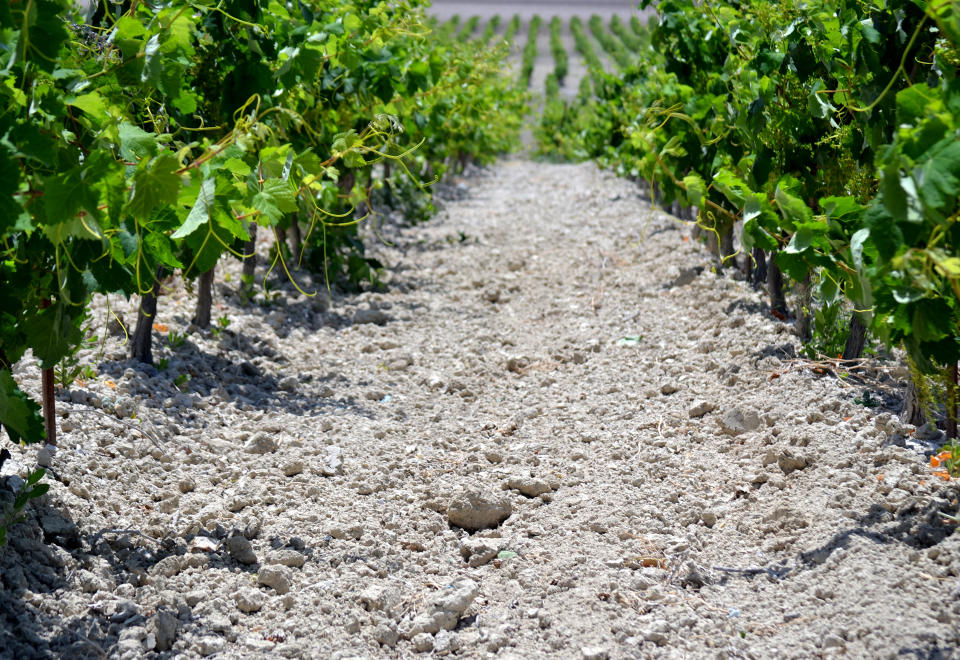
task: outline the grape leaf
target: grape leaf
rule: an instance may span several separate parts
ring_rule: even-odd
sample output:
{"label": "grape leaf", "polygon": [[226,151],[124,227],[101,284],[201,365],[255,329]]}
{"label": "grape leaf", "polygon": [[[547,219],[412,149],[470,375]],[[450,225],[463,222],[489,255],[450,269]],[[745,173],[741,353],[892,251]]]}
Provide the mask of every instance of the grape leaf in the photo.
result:
{"label": "grape leaf", "polygon": [[216,183],[214,179],[208,178],[203,181],[201,188],[196,201],[190,212],[181,227],[174,232],[171,236],[172,239],[181,239],[191,234],[199,227],[210,220],[210,210],[214,202]]}
{"label": "grape leaf", "polygon": [[134,174],[134,184],[133,193],[127,207],[129,212],[136,217],[142,219],[147,219],[155,208],[162,205],[175,203],[181,184],[180,177],[177,173],[180,166],[174,155],[166,151],[147,161],[141,161]]}
{"label": "grape leaf", "polygon": [[33,443],[41,441],[45,436],[44,424],[39,405],[33,401],[19,388],[8,370],[0,370],[0,423],[7,432],[13,442],[20,442]]}
{"label": "grape leaf", "polygon": [[158,149],[158,142],[156,136],[128,122],[122,122],[119,127],[120,150],[122,158],[128,161],[135,162],[154,156]]}
{"label": "grape leaf", "polygon": [[[55,366],[62,358],[70,353],[72,347],[79,343],[81,336],[81,330],[75,323],[67,308],[67,304],[62,301],[40,311],[26,320],[22,325],[29,340],[29,344],[40,363],[41,368],[49,368]],[[76,312],[82,311],[77,308]]]}
{"label": "grape leaf", "polygon": [[285,213],[296,211],[298,207],[291,187],[289,183],[278,178],[271,178],[263,182],[262,190],[253,197],[253,207],[267,217],[271,226],[279,223]]}

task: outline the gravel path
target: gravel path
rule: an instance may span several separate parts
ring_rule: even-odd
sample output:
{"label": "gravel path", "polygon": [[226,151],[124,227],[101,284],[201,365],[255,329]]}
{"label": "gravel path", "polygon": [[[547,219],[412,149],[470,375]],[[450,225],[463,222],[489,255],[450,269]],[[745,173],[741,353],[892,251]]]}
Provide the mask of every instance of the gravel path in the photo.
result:
{"label": "gravel path", "polygon": [[[742,283],[711,273],[708,258],[678,222],[649,207],[633,184],[584,166],[508,161],[459,182],[457,199],[427,225],[387,231],[394,245],[375,248],[386,267],[387,292],[307,300],[281,281],[268,304],[245,304],[234,294],[239,264],[223,262],[213,314],[231,320],[225,331],[168,338],[186,330],[192,301],[176,280],[159,305],[161,371],[124,361],[121,338],[110,337],[98,378],[72,390],[60,405],[62,446],[54,464],[62,480],[19,527],[0,559],[0,655],[7,657],[409,658],[421,653],[467,658],[820,657],[960,657],[960,537],[937,514],[956,511],[957,487],[933,477],[916,445],[925,432],[902,427],[891,415],[856,403],[860,389],[802,367],[792,327],[764,314],[761,296]],[[33,393],[39,389],[36,368],[28,363],[16,375]],[[4,476],[34,461],[30,447],[3,466]],[[892,389],[901,368],[873,380]]]}

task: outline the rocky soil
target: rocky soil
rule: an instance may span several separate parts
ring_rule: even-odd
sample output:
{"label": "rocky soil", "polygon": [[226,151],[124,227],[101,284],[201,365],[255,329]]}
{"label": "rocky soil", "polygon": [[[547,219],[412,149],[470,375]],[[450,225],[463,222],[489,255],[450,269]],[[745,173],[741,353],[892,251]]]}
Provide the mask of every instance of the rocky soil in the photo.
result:
{"label": "rocky soil", "polygon": [[[31,507],[0,557],[0,653],[3,657],[136,658],[405,658],[423,654],[467,658],[660,658],[960,657],[960,537],[939,513],[957,513],[957,486],[932,476],[922,451],[936,443],[935,431],[902,426],[891,412],[863,406],[864,385],[814,370],[800,358],[792,326],[767,315],[761,293],[710,268],[710,259],[679,222],[650,207],[635,186],[592,167],[511,161],[469,177],[435,220],[414,228],[386,228],[394,245],[375,248],[385,265],[385,292],[306,299],[281,280],[250,303],[235,294],[240,264],[221,263],[213,316],[230,322],[217,332],[187,332],[193,303],[182,282],[171,280],[157,319],[157,369],[126,361],[122,336],[109,335],[94,378],[75,384],[58,405],[61,439],[50,493]],[[3,502],[36,459],[37,448],[12,448],[15,457],[3,466]],[[904,370],[880,363],[865,373],[867,386],[895,391]],[[16,376],[33,394],[39,391],[38,372],[27,359]],[[324,288],[302,272],[295,275],[306,289]],[[112,301],[128,320],[133,306]]]}

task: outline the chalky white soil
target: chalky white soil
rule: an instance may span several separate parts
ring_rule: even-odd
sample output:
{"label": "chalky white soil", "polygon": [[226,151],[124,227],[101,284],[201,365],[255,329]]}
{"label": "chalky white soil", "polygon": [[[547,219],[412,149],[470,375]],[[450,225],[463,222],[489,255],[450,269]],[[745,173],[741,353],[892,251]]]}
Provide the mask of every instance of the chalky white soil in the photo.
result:
{"label": "chalky white soil", "polygon": [[[50,493],[32,509],[0,556],[0,655],[7,657],[407,658],[423,654],[464,658],[661,658],[960,657],[960,537],[938,512],[956,513],[957,485],[932,476],[910,434],[890,413],[853,402],[864,390],[803,367],[792,327],[765,314],[761,296],[744,283],[713,274],[708,256],[676,221],[649,207],[635,185],[588,166],[511,161],[470,176],[436,219],[417,228],[385,229],[394,245],[374,248],[386,265],[386,292],[307,300],[283,282],[272,304],[243,303],[235,294],[239,263],[223,261],[213,313],[232,322],[221,334],[194,332],[175,350],[163,332],[154,337],[163,371],[123,360],[122,338],[110,336],[96,378],[74,387],[59,403],[61,442]],[[157,320],[171,331],[186,333],[193,303],[180,282],[171,281]],[[13,448],[15,460],[4,466],[3,495],[35,460],[36,448]],[[36,368],[26,361],[16,375],[32,393],[39,389]],[[894,389],[896,382],[869,370],[869,382]],[[180,393],[174,379],[191,375]]]}

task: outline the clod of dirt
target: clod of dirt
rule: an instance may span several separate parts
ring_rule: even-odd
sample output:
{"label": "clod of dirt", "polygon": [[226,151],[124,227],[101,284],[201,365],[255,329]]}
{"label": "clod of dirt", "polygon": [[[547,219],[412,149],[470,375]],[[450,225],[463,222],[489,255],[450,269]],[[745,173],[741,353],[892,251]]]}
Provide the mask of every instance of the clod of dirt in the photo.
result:
{"label": "clod of dirt", "polygon": [[722,431],[727,434],[735,436],[758,428],[760,424],[760,418],[756,412],[751,410],[745,410],[739,407],[735,407],[726,411],[718,422]]}
{"label": "clod of dirt", "polygon": [[583,660],[607,660],[609,657],[609,653],[607,649],[603,647],[588,646],[588,647],[581,647],[581,655]]}
{"label": "clod of dirt", "polygon": [[806,457],[797,454],[792,450],[788,448],[784,448],[777,456],[777,465],[785,475],[807,467],[808,463]]}
{"label": "clod of dirt", "polygon": [[343,473],[343,465],[342,450],[338,447],[327,447],[326,452],[326,458],[321,468],[322,475],[330,477]]}
{"label": "clod of dirt", "polygon": [[305,563],[305,556],[293,549],[287,548],[271,553],[268,557],[268,564],[280,565],[295,568],[301,568]]}
{"label": "clod of dirt", "polygon": [[701,400],[697,402],[690,408],[689,413],[690,418],[698,418],[703,416],[710,412],[716,410],[718,406],[715,403]]}
{"label": "clod of dirt", "polygon": [[402,621],[399,627],[400,636],[405,639],[411,639],[423,633],[435,633],[441,630],[453,630],[460,618],[479,593],[479,587],[474,581],[467,578],[463,578],[449,585],[434,597],[428,610],[418,615],[413,620],[407,619]]}
{"label": "clod of dirt", "polygon": [[288,477],[292,477],[302,473],[304,470],[304,462],[299,459],[294,459],[284,463],[282,468],[283,474]]}
{"label": "clod of dirt", "polygon": [[354,324],[368,324],[383,325],[390,320],[390,316],[380,309],[379,308],[361,308],[356,311],[353,317]]}
{"label": "clod of dirt", "polygon": [[277,565],[263,566],[259,572],[257,578],[260,585],[270,587],[278,594],[282,595],[289,592],[291,585],[289,569]]}
{"label": "clod of dirt", "polygon": [[460,550],[464,560],[468,562],[469,566],[474,567],[483,566],[492,560],[502,548],[503,542],[499,539],[495,539],[478,537],[468,539],[463,542]]}
{"label": "clod of dirt", "polygon": [[434,650],[434,637],[428,633],[421,633],[414,635],[411,640],[416,651],[424,653]]}
{"label": "clod of dirt", "polygon": [[470,489],[453,497],[447,507],[447,515],[449,523],[460,528],[473,531],[490,528],[495,528],[510,516],[512,512],[512,508],[509,498],[503,495],[482,492],[476,489]]}
{"label": "clod of dirt", "polygon": [[507,480],[506,487],[518,491],[525,496],[530,498],[537,497],[545,493],[549,493],[553,490],[547,482],[541,479],[526,476],[524,477],[514,477]]}
{"label": "clod of dirt", "polygon": [[264,432],[256,433],[245,445],[244,448],[245,453],[257,454],[261,455],[274,452],[278,449],[279,444],[276,438]]}
{"label": "clod of dirt", "polygon": [[250,587],[246,587],[239,590],[235,595],[234,599],[238,610],[245,613],[250,613],[259,611],[263,606],[265,600],[264,595],[258,590]]}
{"label": "clod of dirt", "polygon": [[396,645],[399,639],[399,635],[396,623],[392,621],[383,621],[377,626],[373,632],[374,639],[382,646],[392,648]]}
{"label": "clod of dirt", "polygon": [[175,615],[166,610],[159,610],[154,616],[149,619],[146,626],[148,631],[147,642],[148,648],[153,648],[160,652],[170,650],[175,642],[178,630],[178,621]]}
{"label": "clod of dirt", "polygon": [[248,565],[257,563],[257,558],[255,553],[249,540],[243,536],[239,535],[235,535],[225,539],[224,544],[230,557],[239,563]]}

